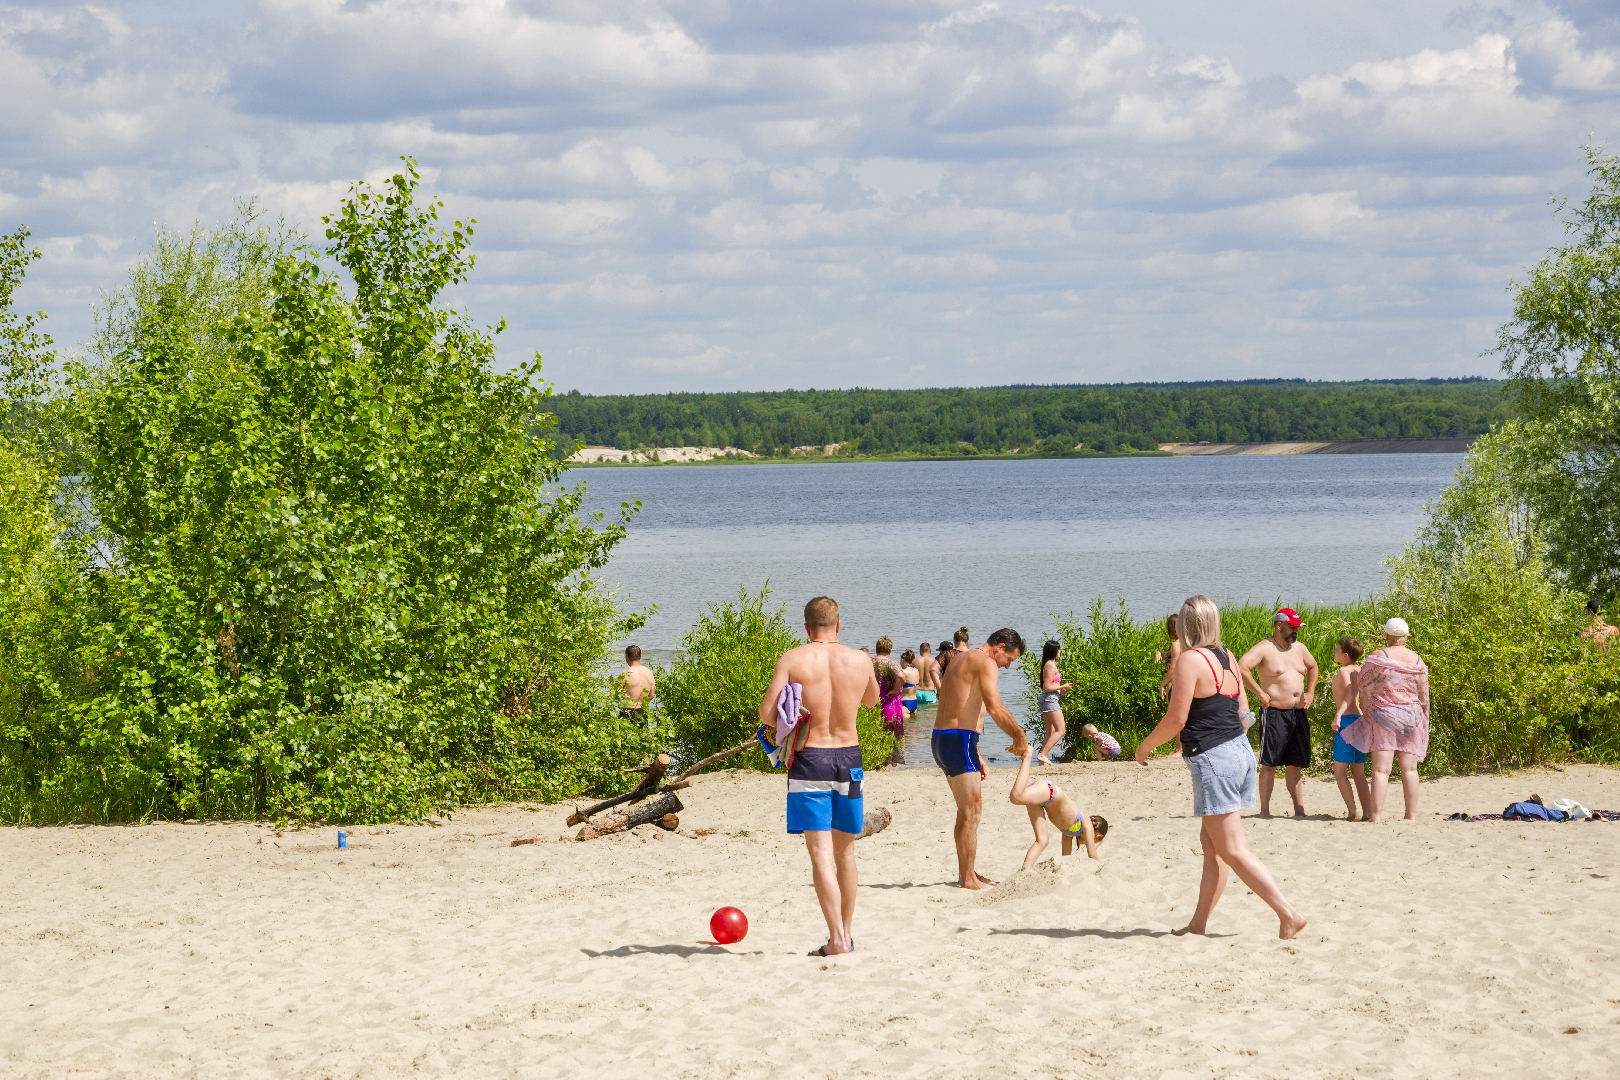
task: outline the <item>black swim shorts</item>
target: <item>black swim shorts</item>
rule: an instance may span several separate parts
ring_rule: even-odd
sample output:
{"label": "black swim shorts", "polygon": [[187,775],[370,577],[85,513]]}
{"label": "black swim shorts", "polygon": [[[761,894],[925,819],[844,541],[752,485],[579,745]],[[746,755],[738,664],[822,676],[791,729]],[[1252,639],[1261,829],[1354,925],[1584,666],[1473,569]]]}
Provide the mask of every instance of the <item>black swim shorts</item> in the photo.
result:
{"label": "black swim shorts", "polygon": [[1287,709],[1263,708],[1261,719],[1261,751],[1258,763],[1264,767],[1291,767],[1308,768],[1311,762],[1310,726],[1306,710],[1301,708]]}

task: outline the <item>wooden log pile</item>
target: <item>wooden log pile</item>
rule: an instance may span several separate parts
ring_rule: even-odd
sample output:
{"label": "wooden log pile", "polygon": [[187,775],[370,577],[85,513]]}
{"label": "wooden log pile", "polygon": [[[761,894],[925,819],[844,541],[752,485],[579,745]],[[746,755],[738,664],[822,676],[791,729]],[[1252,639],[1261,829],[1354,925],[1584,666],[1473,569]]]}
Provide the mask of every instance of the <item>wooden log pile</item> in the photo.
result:
{"label": "wooden log pile", "polygon": [[[660,754],[648,765],[625,770],[644,774],[639,783],[629,791],[585,808],[577,808],[567,819],[567,826],[585,824],[575,839],[583,841],[626,830],[642,824],[652,824],[669,832],[679,828],[679,814],[684,808],[674,792],[690,786],[692,776],[707,765],[741,752],[755,745],[755,739],[751,739],[699,761],[668,782],[662,781],[673,760],[666,754]],[[600,821],[590,821],[594,814],[630,803],[628,808]]]}
{"label": "wooden log pile", "polygon": [[[703,768],[715,762],[742,752],[756,744],[752,738],[740,744],[704,758],[667,782],[663,779],[673,761],[668,754],[660,754],[649,764],[624,771],[643,773],[642,778],[630,791],[583,808],[576,807],[567,819],[567,826],[584,825],[575,839],[583,841],[631,829],[639,825],[650,824],[666,831],[675,831],[679,826],[679,813],[685,809],[674,792],[691,786],[691,777]],[[866,837],[881,831],[891,823],[892,816],[888,808],[878,807],[866,812],[861,836]],[[593,816],[606,810],[617,810],[603,819],[592,821]],[[513,840],[513,847],[536,840]]]}

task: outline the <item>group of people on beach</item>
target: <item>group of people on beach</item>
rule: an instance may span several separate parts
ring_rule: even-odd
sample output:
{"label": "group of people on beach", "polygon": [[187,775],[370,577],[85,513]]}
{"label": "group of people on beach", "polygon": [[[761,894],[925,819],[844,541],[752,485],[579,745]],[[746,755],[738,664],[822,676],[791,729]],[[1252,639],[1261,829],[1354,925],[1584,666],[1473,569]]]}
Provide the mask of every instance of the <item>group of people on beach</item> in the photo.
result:
{"label": "group of people on beach", "polygon": [[[827,956],[850,952],[858,877],[853,844],[864,828],[864,776],[855,716],[860,706],[881,706],[891,726],[924,703],[937,706],[931,739],[932,757],[947,779],[957,810],[954,832],[960,887],[979,890],[997,885],[975,869],[985,767],[979,748],[986,715],[1007,735],[1020,764],[1008,798],[1027,810],[1035,837],[1023,860],[1031,867],[1049,844],[1048,825],[1060,832],[1065,856],[1080,844],[1094,860],[1108,824],[1051,780],[1030,777],[1036,751],[998,694],[997,679],[1027,648],[1018,631],[1004,627],[973,648],[965,626],[935,653],[924,646],[893,661],[891,639],[880,639],[876,656],[838,643],[841,622],[837,603],[825,595],[808,601],[803,615],[807,641],[781,656],[759,709],[762,737],[787,768],[787,831],[804,837],[829,938],[812,955]],[[1171,742],[1189,770],[1204,862],[1198,902],[1190,921],[1175,934],[1202,934],[1232,871],[1278,915],[1280,938],[1293,938],[1307,924],[1246,844],[1239,812],[1259,802],[1266,817],[1278,767],[1283,769],[1296,816],[1305,816],[1299,777],[1310,762],[1309,710],[1319,677],[1316,661],[1297,639],[1303,620],[1290,608],[1277,611],[1274,633],[1236,661],[1221,643],[1220,611],[1206,596],[1190,597],[1168,624],[1175,642],[1165,659],[1166,715],[1136,749],[1135,760],[1145,768],[1154,749]],[[1391,769],[1398,759],[1409,820],[1417,810],[1416,764],[1426,754],[1428,734],[1428,668],[1405,643],[1410,629],[1396,617],[1384,625],[1385,646],[1364,659],[1359,641],[1341,637],[1335,651],[1335,770],[1352,819],[1359,817],[1349,792],[1353,777],[1366,821],[1378,821]],[[1058,643],[1044,646],[1039,706],[1046,726],[1039,760],[1045,764],[1063,729]],[[1254,720],[1249,693],[1261,702],[1262,740],[1258,763],[1246,735]],[[1096,757],[1118,757],[1117,741],[1087,725]],[[1369,757],[1375,767],[1369,790],[1363,766]]]}

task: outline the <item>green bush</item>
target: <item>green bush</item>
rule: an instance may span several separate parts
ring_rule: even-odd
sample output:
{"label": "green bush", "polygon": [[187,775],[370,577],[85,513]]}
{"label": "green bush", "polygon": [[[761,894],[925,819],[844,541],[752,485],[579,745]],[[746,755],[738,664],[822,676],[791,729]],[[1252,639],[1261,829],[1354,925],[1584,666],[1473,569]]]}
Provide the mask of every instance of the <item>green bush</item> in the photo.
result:
{"label": "green bush", "polygon": [[655,749],[654,732],[618,716],[606,664],[607,643],[640,623],[617,614],[591,577],[623,534],[623,524],[581,519],[582,487],[562,488],[537,367],[497,373],[493,334],[445,307],[439,294],[471,272],[469,224],[439,228],[436,204],[420,205],[410,164],[380,191],[358,184],[328,222],[326,257],[245,223],[161,240],[102,314],[91,359],[71,366],[66,397],[57,403],[94,541],[51,602],[54,635],[7,624],[5,649],[27,660],[0,733],[0,818],[17,821],[243,816],[360,821],[399,818],[519,795],[547,798],[618,786],[622,764]]}
{"label": "green bush", "polygon": [[[802,643],[787,620],[784,607],[769,608],[770,589],[768,583],[755,595],[740,587],[736,601],[716,603],[704,609],[680,641],[680,654],[670,665],[658,670],[657,711],[668,718],[672,757],[686,765],[750,738],[759,728],[758,710],[781,654]],[[864,768],[876,770],[888,761],[897,741],[883,726],[879,709],[864,707],[858,711],[857,723]],[[772,771],[772,766],[758,746],[711,766],[710,770],[738,768]]]}
{"label": "green bush", "polygon": [[1531,505],[1514,484],[1514,454],[1506,435],[1491,435],[1474,443],[1454,481],[1431,507],[1427,522],[1404,553],[1388,561],[1389,587],[1367,619],[1367,636],[1389,615],[1405,617],[1413,633],[1409,645],[1426,659],[1431,678],[1431,735],[1427,771],[1460,771],[1522,767],[1561,759],[1573,752],[1613,755],[1620,726],[1614,719],[1614,658],[1581,642],[1578,633],[1585,623],[1582,598],[1555,575]]}

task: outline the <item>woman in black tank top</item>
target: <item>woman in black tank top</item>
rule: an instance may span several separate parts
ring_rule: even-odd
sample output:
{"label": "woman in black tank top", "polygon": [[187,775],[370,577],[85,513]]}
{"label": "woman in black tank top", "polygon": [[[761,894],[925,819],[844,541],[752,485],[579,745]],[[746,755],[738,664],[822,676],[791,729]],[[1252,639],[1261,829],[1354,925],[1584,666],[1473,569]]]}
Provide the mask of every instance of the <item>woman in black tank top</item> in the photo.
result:
{"label": "woman in black tank top", "polygon": [[[1183,753],[1190,758],[1247,733],[1240,716],[1239,701],[1242,691],[1236,687],[1230,695],[1224,693],[1224,685],[1231,681],[1241,687],[1241,681],[1232,669],[1230,655],[1225,648],[1218,645],[1195,650],[1217,679],[1216,692],[1206,697],[1192,699],[1181,735]],[[1208,657],[1212,652],[1219,661],[1220,669],[1218,673]]]}
{"label": "woman in black tank top", "polygon": [[1291,906],[1262,862],[1247,847],[1239,812],[1257,803],[1256,759],[1246,735],[1245,714],[1249,714],[1245,691],[1228,652],[1220,644],[1219,609],[1202,595],[1189,598],[1178,613],[1177,628],[1184,650],[1173,666],[1169,709],[1154,731],[1136,747],[1135,759],[1145,767],[1153,749],[1179,735],[1193,790],[1193,814],[1199,818],[1203,868],[1198,904],[1188,925],[1174,933],[1205,933],[1209,917],[1226,886],[1229,868],[1279,916],[1279,937],[1289,940],[1307,925],[1304,916]]}

